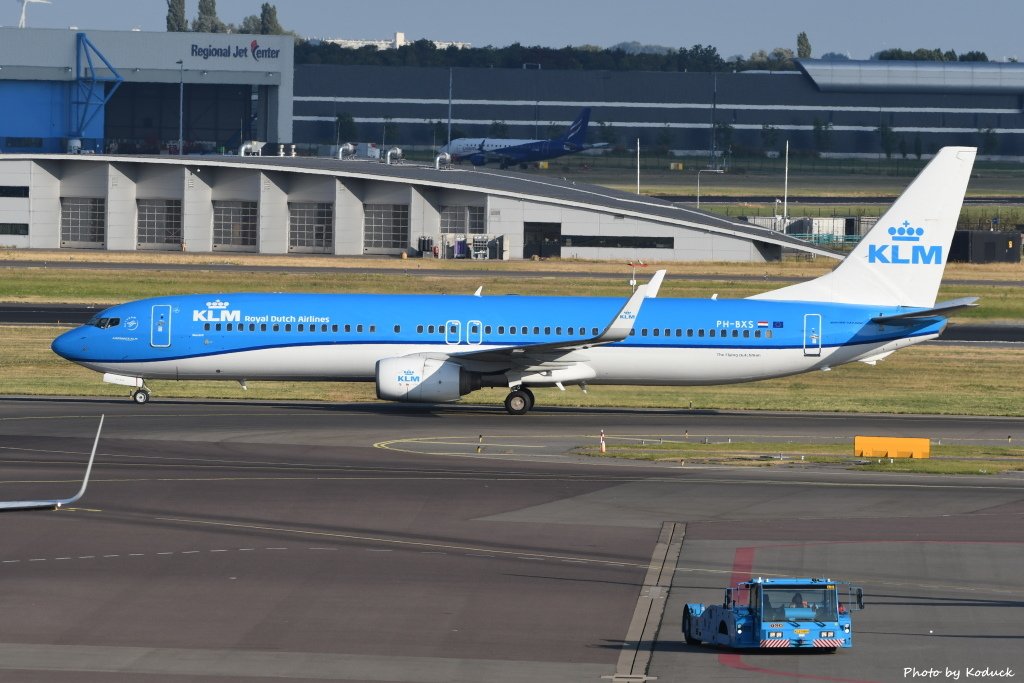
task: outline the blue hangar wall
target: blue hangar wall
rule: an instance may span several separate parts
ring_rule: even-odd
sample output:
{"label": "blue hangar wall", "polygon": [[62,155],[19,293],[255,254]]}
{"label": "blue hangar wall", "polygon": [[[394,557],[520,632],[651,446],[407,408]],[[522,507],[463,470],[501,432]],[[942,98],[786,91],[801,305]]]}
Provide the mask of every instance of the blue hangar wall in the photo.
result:
{"label": "blue hangar wall", "polygon": [[[71,124],[72,99],[75,86],[74,82],[18,81],[0,81],[0,153],[34,152],[58,153],[65,152]],[[83,149],[100,151],[104,134],[104,114],[101,108],[87,126],[82,139]]]}

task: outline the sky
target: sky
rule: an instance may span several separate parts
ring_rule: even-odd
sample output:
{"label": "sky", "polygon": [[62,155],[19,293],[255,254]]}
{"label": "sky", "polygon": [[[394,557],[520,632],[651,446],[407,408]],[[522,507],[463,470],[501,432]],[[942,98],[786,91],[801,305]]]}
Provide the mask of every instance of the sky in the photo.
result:
{"label": "sky", "polygon": [[[475,46],[520,44],[552,46],[591,44],[605,47],[627,41],[682,47],[713,45],[724,58],[782,46],[795,50],[797,33],[807,32],[815,57],[827,52],[840,52],[861,60],[885,48],[940,48],[959,52],[982,50],[992,59],[1024,58],[1021,28],[1024,24],[1024,0],[659,0],[342,0],[279,0],[275,3],[281,25],[305,37],[383,39],[403,31],[408,38],[469,42]],[[161,31],[165,30],[166,0],[52,0],[52,4],[29,4],[28,27]],[[237,23],[248,14],[258,14],[263,0],[217,0],[218,14],[223,21]],[[0,0],[0,26],[17,26],[21,0]],[[185,0],[188,17],[194,17],[199,0]]]}

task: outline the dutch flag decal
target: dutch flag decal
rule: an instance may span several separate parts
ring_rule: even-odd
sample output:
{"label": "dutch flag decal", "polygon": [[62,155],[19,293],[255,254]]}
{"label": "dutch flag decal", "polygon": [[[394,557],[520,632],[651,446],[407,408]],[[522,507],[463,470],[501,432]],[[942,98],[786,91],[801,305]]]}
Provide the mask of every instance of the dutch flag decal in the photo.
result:
{"label": "dutch flag decal", "polygon": [[765,328],[769,327],[769,322],[767,321],[758,321],[757,323],[757,327],[761,328]]}

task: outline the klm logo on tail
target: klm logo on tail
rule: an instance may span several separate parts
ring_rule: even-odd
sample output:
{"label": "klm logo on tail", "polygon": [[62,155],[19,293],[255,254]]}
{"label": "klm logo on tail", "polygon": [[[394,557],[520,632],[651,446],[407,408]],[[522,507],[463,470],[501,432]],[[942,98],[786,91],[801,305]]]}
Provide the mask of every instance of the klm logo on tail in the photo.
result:
{"label": "klm logo on tail", "polygon": [[925,232],[924,228],[911,226],[910,222],[905,220],[900,227],[889,227],[887,231],[892,243],[868,244],[868,263],[895,264],[893,265],[910,264],[919,265],[943,263],[943,249],[941,245],[926,246],[919,243]]}

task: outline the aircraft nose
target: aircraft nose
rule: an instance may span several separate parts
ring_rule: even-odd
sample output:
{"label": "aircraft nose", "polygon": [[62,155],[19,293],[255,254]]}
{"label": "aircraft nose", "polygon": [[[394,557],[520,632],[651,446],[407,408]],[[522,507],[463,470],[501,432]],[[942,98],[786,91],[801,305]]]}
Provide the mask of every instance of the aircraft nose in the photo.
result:
{"label": "aircraft nose", "polygon": [[87,344],[86,335],[81,328],[76,328],[60,335],[52,342],[51,347],[52,351],[63,358],[73,361],[80,360],[87,349]]}

